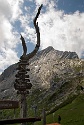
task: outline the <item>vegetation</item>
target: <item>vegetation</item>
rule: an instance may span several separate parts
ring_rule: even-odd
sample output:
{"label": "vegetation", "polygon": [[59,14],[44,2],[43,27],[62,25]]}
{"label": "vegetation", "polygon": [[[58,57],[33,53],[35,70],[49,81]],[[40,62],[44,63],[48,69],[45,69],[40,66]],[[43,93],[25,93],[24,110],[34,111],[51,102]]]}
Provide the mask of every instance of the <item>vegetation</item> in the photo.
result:
{"label": "vegetation", "polygon": [[[61,108],[60,108],[54,112],[48,115],[47,116],[46,118],[47,124],[59,121],[57,120],[58,118],[58,114],[60,114],[62,119],[61,121],[61,125],[84,125],[84,93],[81,93],[80,95],[76,97],[73,101],[65,106],[64,106]],[[42,120],[41,122],[37,122],[36,125],[38,123],[38,125],[42,125]]]}

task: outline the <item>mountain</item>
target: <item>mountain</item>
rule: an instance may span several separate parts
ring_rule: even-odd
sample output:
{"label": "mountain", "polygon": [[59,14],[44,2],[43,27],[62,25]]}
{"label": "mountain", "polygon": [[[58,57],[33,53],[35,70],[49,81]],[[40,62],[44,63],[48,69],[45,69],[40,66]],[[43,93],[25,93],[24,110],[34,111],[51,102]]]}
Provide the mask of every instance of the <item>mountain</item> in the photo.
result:
{"label": "mountain", "polygon": [[[42,108],[45,107],[47,115],[48,114],[53,112],[53,111],[58,109],[58,108],[63,106],[70,102],[75,98],[76,98],[81,91],[81,86],[84,86],[84,60],[79,59],[77,54],[74,52],[70,52],[64,51],[66,52],[56,50],[52,47],[51,46],[39,52],[30,60],[30,71],[29,73],[31,82],[33,86],[32,87],[28,96],[28,102],[29,112],[31,116],[33,113],[32,108],[30,108],[34,105],[37,105],[39,111],[37,112],[40,113],[41,113]],[[17,64],[12,65],[5,70],[4,71],[0,76],[0,99],[6,99],[19,100],[20,96],[18,95],[17,94],[15,89],[14,88],[15,74],[17,73],[16,68],[18,66],[18,62]]]}

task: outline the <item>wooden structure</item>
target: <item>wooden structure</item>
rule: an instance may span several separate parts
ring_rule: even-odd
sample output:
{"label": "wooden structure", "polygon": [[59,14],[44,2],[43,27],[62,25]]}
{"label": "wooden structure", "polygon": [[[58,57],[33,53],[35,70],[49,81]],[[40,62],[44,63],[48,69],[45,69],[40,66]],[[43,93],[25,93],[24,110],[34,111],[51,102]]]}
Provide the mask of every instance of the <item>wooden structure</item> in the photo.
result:
{"label": "wooden structure", "polygon": [[14,109],[19,108],[19,102],[18,101],[6,100],[1,100],[0,103],[0,110],[5,109]]}
{"label": "wooden structure", "polygon": [[22,123],[32,122],[41,121],[41,118],[19,118],[17,119],[11,119],[7,120],[9,119],[0,120],[0,125],[9,124]]}
{"label": "wooden structure", "polygon": [[[26,118],[27,116],[27,104],[26,97],[28,93],[29,95],[29,89],[31,89],[32,85],[29,78],[29,72],[27,71],[30,71],[29,66],[29,61],[37,52],[40,46],[40,33],[39,29],[38,22],[36,22],[41,10],[42,6],[42,4],[39,8],[35,18],[34,17],[34,21],[33,21],[37,36],[37,43],[35,47],[35,48],[31,53],[27,54],[27,47],[24,39],[22,35],[21,34],[21,38],[20,38],[22,42],[23,52],[23,54],[20,58],[17,69],[18,71],[16,75],[15,74],[16,79],[14,84],[14,88],[17,90],[17,94],[20,94],[21,96],[20,106],[20,110],[21,118]],[[25,125],[24,123],[21,125]]]}

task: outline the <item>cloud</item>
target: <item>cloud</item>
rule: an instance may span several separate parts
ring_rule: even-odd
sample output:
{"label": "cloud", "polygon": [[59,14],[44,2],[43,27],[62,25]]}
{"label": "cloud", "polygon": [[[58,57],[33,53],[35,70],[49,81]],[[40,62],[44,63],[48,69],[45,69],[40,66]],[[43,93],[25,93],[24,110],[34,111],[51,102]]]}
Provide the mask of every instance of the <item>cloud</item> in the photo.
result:
{"label": "cloud", "polygon": [[[44,5],[41,11],[41,13],[38,19],[39,29],[40,27],[41,45],[41,49],[43,49],[49,46],[53,46],[55,49],[63,51],[73,51],[77,52],[78,55],[81,56],[81,54],[84,50],[84,27],[83,29],[84,23],[84,13],[79,13],[79,11],[74,12],[76,13],[70,14],[65,14],[64,11],[58,10],[57,7],[57,1],[55,0],[34,0],[36,1],[28,0],[0,0],[0,44],[0,72],[1,72],[7,67],[12,64],[17,62],[19,58],[18,58],[17,54],[18,50],[16,50],[17,46],[18,45],[20,41],[19,38],[19,34],[22,33],[22,34],[26,40],[26,42],[30,41],[31,42],[35,44],[36,44],[36,35],[35,30],[33,24],[33,20],[37,12],[39,6],[42,4]],[[32,14],[31,11],[30,7],[34,7],[33,8]],[[31,5],[28,6],[28,5],[30,1]],[[18,23],[19,21],[19,27],[18,25],[17,21]]]}
{"label": "cloud", "polygon": [[50,0],[34,0],[37,2],[35,3],[41,5],[42,4],[47,5],[49,1]]}
{"label": "cloud", "polygon": [[17,60],[17,55],[15,51],[9,48],[5,49],[3,47],[3,50],[1,54],[0,55],[0,69],[5,70],[3,69],[8,68],[6,67],[10,65],[9,64],[11,65],[12,64],[16,61],[14,60]]}
{"label": "cloud", "polygon": [[48,4],[46,12],[41,14],[39,18],[38,19],[40,29],[41,37],[41,48],[43,49],[49,46],[53,46],[55,49],[65,51],[73,51],[77,52],[80,58],[82,52],[84,49],[84,29],[83,27],[84,23],[83,19],[84,21],[84,13],[79,13],[79,11],[74,12],[76,13],[70,14],[65,14],[64,11],[56,10],[58,9],[54,7],[54,2],[52,2]]}
{"label": "cloud", "polygon": [[23,4],[23,0],[17,0],[16,2],[13,0],[5,0],[7,1],[3,0],[4,1],[0,0],[0,72],[1,72],[10,65],[17,62],[18,60],[17,51],[16,53],[15,49],[18,43],[18,35],[17,30],[16,32],[13,25],[20,15],[22,11],[21,10],[20,8],[22,2]]}
{"label": "cloud", "polygon": [[[63,51],[76,51],[80,58],[81,56],[82,51],[84,51],[84,47],[83,43],[84,37],[84,31],[83,27],[84,23],[83,18],[84,20],[84,13],[79,13],[79,11],[74,12],[76,13],[69,14],[65,14],[64,11],[58,10],[57,7],[57,2],[54,0],[35,0],[36,4],[36,8],[32,15],[27,12],[26,14],[20,17],[21,26],[22,26],[24,32],[23,33],[26,39],[29,40],[35,44],[36,42],[36,36],[34,27],[29,24],[32,23],[33,25],[33,20],[37,12],[39,6],[42,4],[44,5],[41,11],[41,13],[38,19],[39,27],[40,27],[41,43],[41,49],[43,49],[49,46],[53,46],[55,49]],[[45,11],[42,10],[45,9]],[[80,46],[80,50],[79,48]]]}
{"label": "cloud", "polygon": [[[0,16],[6,17],[6,18],[10,17],[12,13],[11,14],[11,9],[9,4],[7,4],[9,3],[4,0],[2,1],[0,0]],[[2,16],[2,14],[3,14],[3,15]]]}
{"label": "cloud", "polygon": [[21,6],[23,5],[24,1],[25,0],[16,0],[18,1],[14,0],[7,0],[10,6],[12,13],[12,19],[11,17],[12,21],[15,20],[13,21],[17,20],[20,15],[21,14],[22,14]]}

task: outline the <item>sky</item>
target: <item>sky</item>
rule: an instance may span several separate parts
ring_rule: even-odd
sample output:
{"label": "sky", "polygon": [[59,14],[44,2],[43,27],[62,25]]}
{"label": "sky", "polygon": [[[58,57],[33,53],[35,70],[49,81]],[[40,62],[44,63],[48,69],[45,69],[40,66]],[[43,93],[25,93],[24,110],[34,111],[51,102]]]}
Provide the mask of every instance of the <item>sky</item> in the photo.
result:
{"label": "sky", "polygon": [[20,38],[20,34],[22,34],[25,39],[27,46],[28,50],[27,53],[28,53],[32,52],[35,46],[36,42],[36,35],[35,30],[33,24],[33,20],[37,12],[38,8],[41,4],[43,4],[43,8],[42,9],[39,17],[38,20],[37,19],[40,30],[41,43],[40,50],[42,50],[48,47],[48,46],[52,46],[54,49],[62,51],[69,51],[76,52],[80,58],[84,55],[84,7],[84,0],[0,0],[0,74],[9,66],[13,64],[18,62],[20,57],[22,54],[22,47]]}

